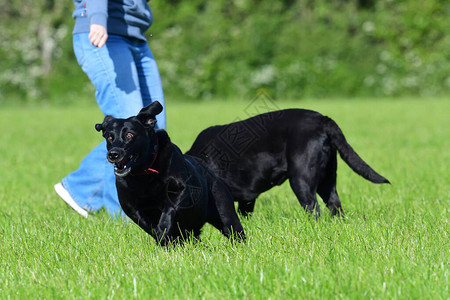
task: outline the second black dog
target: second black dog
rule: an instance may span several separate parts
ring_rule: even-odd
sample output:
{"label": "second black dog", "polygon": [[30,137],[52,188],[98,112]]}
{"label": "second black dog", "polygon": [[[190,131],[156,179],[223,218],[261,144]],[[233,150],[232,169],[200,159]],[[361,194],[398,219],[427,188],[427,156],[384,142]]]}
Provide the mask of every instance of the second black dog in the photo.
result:
{"label": "second black dog", "polygon": [[201,132],[190,149],[186,154],[202,158],[215,173],[226,181],[232,189],[235,200],[239,202],[239,212],[245,216],[254,211],[255,201],[259,194],[281,184],[288,179],[290,184],[300,203],[304,208],[311,212],[315,210],[319,213],[319,208],[316,197],[316,192],[320,195],[333,215],[342,214],[342,206],[336,190],[337,151],[343,159],[357,174],[374,183],[388,183],[389,181],[377,173],[367,164],[363,161],[347,142],[341,130],[333,120],[317,112],[299,109],[290,109],[262,114],[245,120],[225,125],[210,127]]}
{"label": "second black dog", "polygon": [[147,107],[142,109],[137,116],[124,119],[117,119],[111,116],[106,116],[102,124],[95,124],[96,131],[103,131],[103,135],[107,142],[107,160],[115,165],[116,183],[120,205],[128,217],[163,245],[180,241],[190,237],[199,238],[201,228],[207,221],[222,232],[226,237],[234,237],[240,240],[245,239],[244,231],[236,213],[231,192],[225,182],[213,174],[200,159],[182,154],[179,148],[173,144],[164,130],[154,130],[156,120],[155,116],[161,112],[163,108],[159,102],[155,101]]}

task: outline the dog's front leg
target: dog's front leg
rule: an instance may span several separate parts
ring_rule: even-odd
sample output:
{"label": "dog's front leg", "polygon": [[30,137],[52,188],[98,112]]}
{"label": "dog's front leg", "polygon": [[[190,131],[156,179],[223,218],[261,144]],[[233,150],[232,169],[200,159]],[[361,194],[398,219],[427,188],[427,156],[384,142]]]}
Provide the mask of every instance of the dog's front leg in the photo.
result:
{"label": "dog's front leg", "polygon": [[140,214],[140,212],[139,211],[135,211],[133,215],[129,215],[132,220],[147,233],[151,235],[154,239],[158,241],[158,228],[157,224],[153,223],[147,216]]}
{"label": "dog's front leg", "polygon": [[135,221],[142,229],[153,237],[160,246],[166,246],[172,242],[171,235],[172,227],[172,221],[175,214],[168,211],[161,214],[161,217],[157,225],[153,223],[145,217],[139,216]]}
{"label": "dog's front leg", "polygon": [[220,179],[214,179],[211,186],[211,189],[213,197],[212,201],[215,201],[215,205],[219,214],[221,222],[224,226],[219,230],[228,238],[233,238],[239,241],[245,242],[246,239],[243,227],[236,212],[232,195],[225,182]]}
{"label": "dog's front leg", "polygon": [[166,206],[168,207],[165,207],[163,212],[161,215],[157,228],[156,233],[157,237],[156,238],[158,243],[163,246],[166,246],[171,243],[175,241],[173,239],[174,221],[176,213],[176,212],[175,208],[170,205]]}
{"label": "dog's front leg", "polygon": [[153,238],[157,239],[156,232],[158,221],[158,216],[151,217],[148,213],[143,212],[141,208],[135,205],[136,199],[138,199],[138,195],[130,192],[125,181],[116,178],[116,183],[119,200],[121,207],[127,216],[141,228],[147,233],[151,235]]}

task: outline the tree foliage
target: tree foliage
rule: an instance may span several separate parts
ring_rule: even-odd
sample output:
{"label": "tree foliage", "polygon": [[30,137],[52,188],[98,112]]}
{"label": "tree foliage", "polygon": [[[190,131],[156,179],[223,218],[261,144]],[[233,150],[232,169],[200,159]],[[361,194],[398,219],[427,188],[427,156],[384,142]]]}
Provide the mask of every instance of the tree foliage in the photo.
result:
{"label": "tree foliage", "polygon": [[[265,88],[273,97],[286,98],[344,96],[365,96],[436,95],[450,93],[450,4],[443,0],[416,1],[412,0],[315,0],[284,0],[280,1],[258,0],[222,0],[162,1],[154,0],[150,2],[154,14],[154,23],[148,34],[150,46],[158,62],[166,94],[182,98],[229,97],[244,97],[259,88]],[[72,1],[54,1],[0,0],[1,35],[0,46],[0,99],[12,94],[39,99],[64,97],[68,94],[93,94],[86,76],[82,73],[73,56],[71,47],[72,13]]]}

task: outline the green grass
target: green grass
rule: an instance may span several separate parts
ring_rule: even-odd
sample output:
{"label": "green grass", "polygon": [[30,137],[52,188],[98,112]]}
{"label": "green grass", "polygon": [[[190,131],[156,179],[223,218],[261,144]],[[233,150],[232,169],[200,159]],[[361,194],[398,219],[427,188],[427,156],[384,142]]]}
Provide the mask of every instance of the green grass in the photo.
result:
{"label": "green grass", "polygon": [[[332,220],[321,202],[323,217],[317,221],[304,213],[287,184],[265,193],[258,199],[253,217],[242,221],[248,237],[247,244],[232,245],[209,225],[204,227],[203,242],[167,250],[156,246],[154,241],[134,224],[111,219],[103,212],[87,219],[81,218],[64,204],[53,191],[53,185],[77,166],[82,157],[102,139],[94,129],[94,124],[103,118],[95,107],[23,107],[7,107],[0,110],[1,145],[0,178],[0,294],[2,299],[56,298],[223,299],[304,299],[342,298],[347,299],[449,299],[449,235],[450,99],[384,99],[380,100],[348,100],[289,102],[276,102],[279,108],[304,107],[317,110],[335,119],[356,151],[372,166],[391,181],[393,185],[373,185],[355,174],[340,160],[338,171],[338,189],[346,214],[346,220]],[[185,152],[200,130],[210,125],[229,122],[246,116],[244,110],[249,101],[178,103],[168,101],[169,133],[173,141]]]}

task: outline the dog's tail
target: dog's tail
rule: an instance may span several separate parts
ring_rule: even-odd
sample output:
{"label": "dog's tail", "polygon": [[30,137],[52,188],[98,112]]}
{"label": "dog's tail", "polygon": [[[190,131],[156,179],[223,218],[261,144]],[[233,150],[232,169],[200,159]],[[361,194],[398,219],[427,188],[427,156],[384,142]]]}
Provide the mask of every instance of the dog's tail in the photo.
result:
{"label": "dog's tail", "polygon": [[323,120],[324,127],[326,133],[330,139],[332,144],[337,150],[342,158],[350,167],[353,171],[360,175],[364,178],[374,183],[380,184],[383,183],[390,183],[387,179],[382,176],[372,169],[354,150],[348,143],[343,133],[337,124],[331,119],[325,116],[324,115]]}

